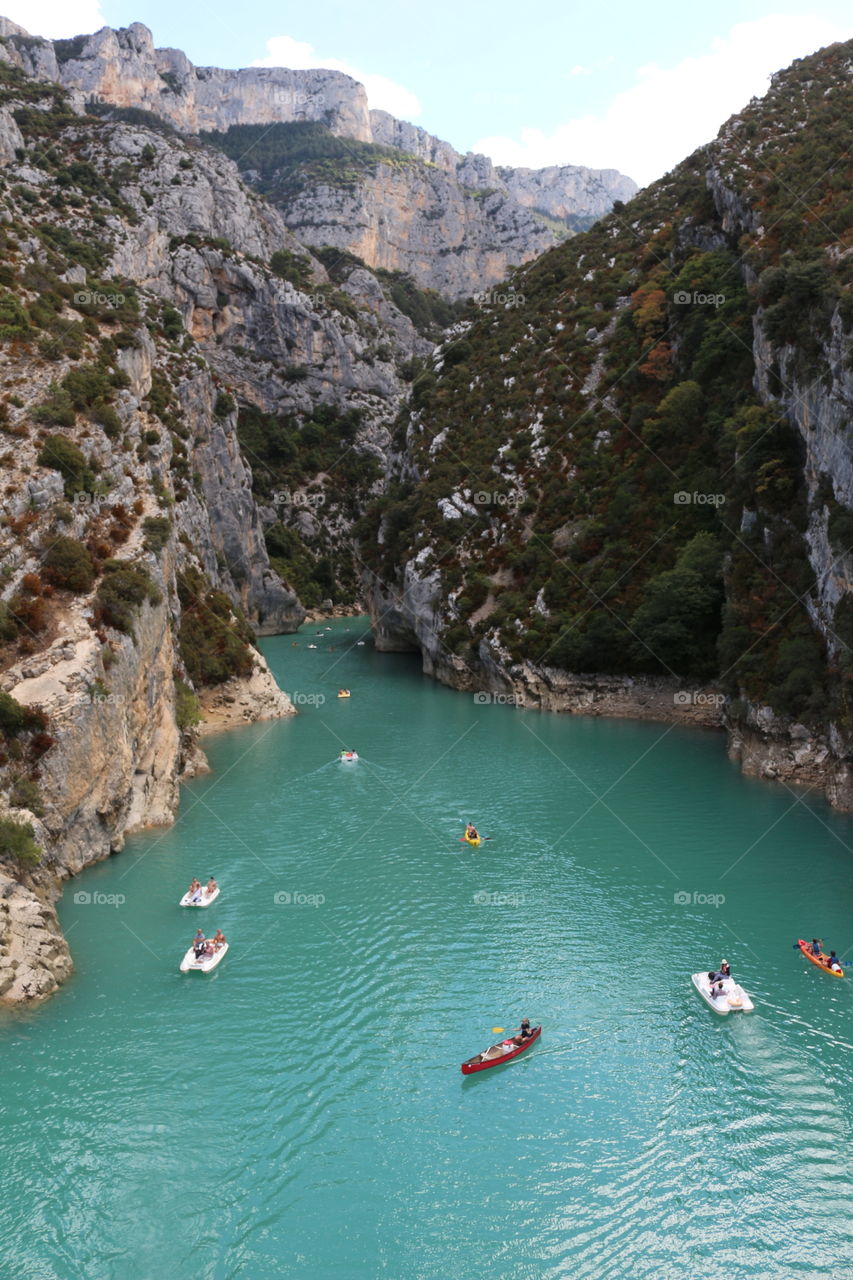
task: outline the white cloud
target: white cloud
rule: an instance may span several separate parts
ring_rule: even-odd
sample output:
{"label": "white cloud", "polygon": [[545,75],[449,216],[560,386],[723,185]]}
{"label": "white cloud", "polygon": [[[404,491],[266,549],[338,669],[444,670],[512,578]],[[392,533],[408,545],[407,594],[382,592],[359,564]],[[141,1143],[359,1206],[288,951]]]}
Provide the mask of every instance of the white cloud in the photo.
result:
{"label": "white cloud", "polygon": [[399,118],[409,120],[421,114],[421,106],[418,99],[411,91],[384,76],[366,73],[339,59],[319,57],[311,44],[296,40],[289,36],[277,36],[266,41],[268,56],[254,61],[251,66],[282,67],[299,70],[316,69],[330,69],[345,73],[365,86],[370,107],[387,111]]}
{"label": "white cloud", "polygon": [[492,157],[499,164],[537,168],[560,163],[616,168],[645,184],[662,175],[699,146],[711,140],[725,120],[767,89],[767,76],[827,44],[850,37],[833,23],[814,17],[773,15],[734,26],[726,37],[714,39],[710,52],[685,59],[670,69],[651,64],[638,69],[636,83],[616,96],[603,114],[578,117],[562,125],[549,135],[536,128],[522,128],[516,137],[486,137],[475,143],[472,149]]}
{"label": "white cloud", "polygon": [[53,39],[64,38],[80,34],[89,34],[101,29],[106,23],[99,0],[3,0],[0,10],[3,16],[25,28],[31,34]]}

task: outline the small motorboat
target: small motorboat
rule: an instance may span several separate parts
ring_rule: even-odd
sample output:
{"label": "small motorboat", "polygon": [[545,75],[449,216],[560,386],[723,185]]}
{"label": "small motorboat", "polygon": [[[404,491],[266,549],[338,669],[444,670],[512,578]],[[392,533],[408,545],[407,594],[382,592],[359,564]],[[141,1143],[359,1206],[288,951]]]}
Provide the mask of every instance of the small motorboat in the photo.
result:
{"label": "small motorboat", "polygon": [[340,699],[347,699],[351,697],[351,694],[349,690],[343,690],[343,689],[338,692],[337,697]]}
{"label": "small motorboat", "polygon": [[812,963],[825,972],[835,977],[842,978],[845,976],[843,970],[840,966],[836,968],[830,966],[830,957],[822,951],[816,957],[812,952],[810,944],[803,939],[798,939],[797,945],[805,957]]}
{"label": "small motorboat", "polygon": [[317,648],[316,644],[310,643],[307,646],[308,649],[317,649]]}
{"label": "small motorboat", "polygon": [[720,993],[712,995],[711,984],[707,971],[692,974],[693,985],[708,1005],[717,1013],[723,1015],[736,1011],[745,1012],[753,1011],[754,1006],[748,994],[731,978],[725,978],[714,984],[715,992],[722,986]]}
{"label": "small motorboat", "polygon": [[341,762],[348,763],[358,761],[359,757],[355,751],[342,751],[338,757]]}
{"label": "small motorboat", "polygon": [[532,1028],[529,1037],[519,1045],[515,1043],[515,1039],[507,1039],[495,1045],[467,1060],[461,1064],[461,1070],[463,1074],[468,1075],[510,1061],[526,1051],[534,1044],[541,1034],[543,1028],[539,1025]]}
{"label": "small motorboat", "polygon": [[179,967],[181,972],[197,971],[204,972],[209,972],[219,964],[228,950],[229,944],[225,942],[211,954],[207,954],[197,959],[192,945],[185,955]]}
{"label": "small motorboat", "polygon": [[214,891],[208,894],[206,889],[202,889],[200,898],[197,902],[192,900],[193,895],[188,891],[181,899],[179,905],[182,907],[207,907],[211,905],[219,895],[220,891],[220,887],[218,884]]}

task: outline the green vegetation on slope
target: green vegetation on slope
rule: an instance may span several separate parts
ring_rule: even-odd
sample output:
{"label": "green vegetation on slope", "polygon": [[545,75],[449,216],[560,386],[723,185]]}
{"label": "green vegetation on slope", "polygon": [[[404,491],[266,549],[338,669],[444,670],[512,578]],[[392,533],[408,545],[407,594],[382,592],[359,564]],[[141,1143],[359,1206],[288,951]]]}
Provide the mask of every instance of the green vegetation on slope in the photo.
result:
{"label": "green vegetation on slope", "polygon": [[381,473],[375,456],[355,446],[361,417],[357,409],[341,412],[331,405],[316,405],[309,420],[301,423],[294,416],[265,414],[250,404],[241,405],[238,420],[238,438],[252,469],[254,491],[262,502],[302,512],[301,531],[278,520],[267,532],[267,547],[273,567],[308,607],[314,607],[328,596],[342,603],[353,603],[358,592],[355,566],[338,552],[323,517],[326,507],[350,523],[360,516]]}
{"label": "green vegetation on slope", "polygon": [[[385,581],[397,581],[400,564],[419,554],[420,573],[441,570],[445,646],[475,666],[484,641],[506,657],[578,671],[670,673],[682,678],[721,678],[726,688],[812,722],[848,715],[847,695],[828,669],[826,647],[807,610],[814,582],[804,537],[810,512],[801,438],[778,404],[763,405],[756,396],[752,325],[758,316],[773,345],[793,344],[789,375],[821,376],[832,317],[850,327],[852,279],[849,46],[836,47],[796,65],[711,144],[581,235],[545,254],[512,277],[518,304],[487,307],[445,351],[440,367],[415,379],[411,411],[399,424],[399,441],[422,480],[391,489],[360,527],[366,559]],[[736,239],[727,233],[705,176],[711,162],[756,229]],[[784,393],[778,361],[769,373],[778,394]]]}
{"label": "green vegetation on slope", "polygon": [[206,142],[222,151],[244,171],[251,170],[259,175],[259,190],[278,199],[294,194],[309,185],[351,186],[358,183],[365,172],[382,163],[397,167],[421,163],[416,158],[393,148],[335,136],[324,123],[317,121],[298,121],[269,125],[234,125],[224,132],[214,131],[202,132],[199,136]]}

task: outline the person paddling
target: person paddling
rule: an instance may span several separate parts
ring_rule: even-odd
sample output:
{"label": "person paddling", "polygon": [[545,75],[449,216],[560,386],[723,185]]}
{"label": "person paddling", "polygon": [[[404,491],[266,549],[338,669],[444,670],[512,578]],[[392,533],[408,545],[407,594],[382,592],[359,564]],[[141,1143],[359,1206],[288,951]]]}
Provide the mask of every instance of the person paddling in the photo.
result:
{"label": "person paddling", "polygon": [[205,937],[203,929],[199,928],[194,937],[192,944],[193,950],[197,960],[205,953]]}
{"label": "person paddling", "polygon": [[519,1028],[515,1029],[514,1038],[514,1044],[521,1045],[532,1035],[529,1018],[523,1016]]}
{"label": "person paddling", "polygon": [[472,823],[468,822],[466,828],[466,838],[470,841],[474,841],[480,838],[477,830]]}

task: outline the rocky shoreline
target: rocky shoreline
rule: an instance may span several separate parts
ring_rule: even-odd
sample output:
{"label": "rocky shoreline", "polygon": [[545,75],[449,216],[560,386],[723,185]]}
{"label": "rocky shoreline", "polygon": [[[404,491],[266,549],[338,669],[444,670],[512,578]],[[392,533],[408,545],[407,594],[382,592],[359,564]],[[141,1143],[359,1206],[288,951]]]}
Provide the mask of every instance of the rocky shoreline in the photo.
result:
{"label": "rocky shoreline", "polygon": [[481,642],[476,659],[467,661],[443,647],[437,578],[421,577],[410,562],[404,572],[402,590],[396,591],[370,572],[364,575],[376,648],[384,652],[421,652],[424,673],[452,688],[471,693],[475,699],[558,713],[646,720],[726,731],[728,754],[747,775],[787,785],[819,790],[833,808],[853,813],[853,747],[833,725],[821,733],[775,715],[769,707],[754,707],[745,701],[734,703],[717,688],[675,678],[574,673],[524,662],[515,664],[506,649]]}

